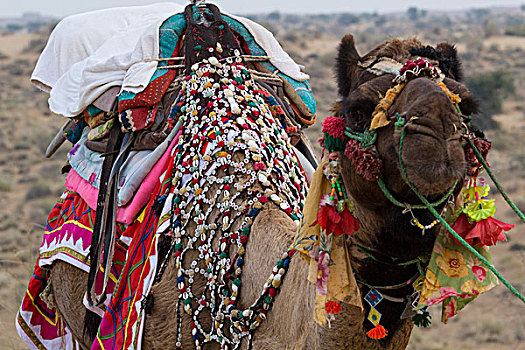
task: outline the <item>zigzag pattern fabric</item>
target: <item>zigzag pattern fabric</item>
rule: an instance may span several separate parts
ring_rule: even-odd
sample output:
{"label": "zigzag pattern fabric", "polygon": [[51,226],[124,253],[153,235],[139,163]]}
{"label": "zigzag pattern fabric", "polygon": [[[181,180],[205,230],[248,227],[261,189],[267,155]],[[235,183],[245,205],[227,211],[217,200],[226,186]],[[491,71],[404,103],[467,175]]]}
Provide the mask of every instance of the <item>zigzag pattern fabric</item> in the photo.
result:
{"label": "zigzag pattern fabric", "polygon": [[[30,347],[38,349],[57,349],[64,345],[66,349],[75,349],[75,342],[69,330],[57,312],[45,269],[58,260],[64,261],[86,272],[89,270],[89,261],[87,257],[91,243],[91,239],[95,215],[95,211],[88,206],[77,192],[65,191],[50,213],[47,221],[42,243],[40,249],[40,255],[35,265],[33,275],[30,281],[17,316],[17,330],[21,337]],[[121,234],[125,229],[125,225],[119,225],[117,229],[117,239],[115,252],[108,290],[108,294],[113,290],[121,272],[126,256],[128,238]],[[102,316],[105,307],[92,310]]]}

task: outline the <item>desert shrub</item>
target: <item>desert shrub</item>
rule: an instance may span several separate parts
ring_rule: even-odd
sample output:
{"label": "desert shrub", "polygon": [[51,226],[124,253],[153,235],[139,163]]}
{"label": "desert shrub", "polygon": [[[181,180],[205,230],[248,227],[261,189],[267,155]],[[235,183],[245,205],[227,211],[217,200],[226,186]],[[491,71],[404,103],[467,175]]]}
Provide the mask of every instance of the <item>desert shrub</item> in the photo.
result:
{"label": "desert shrub", "polygon": [[412,21],[414,21],[418,19],[418,11],[417,7],[409,7],[407,11],[408,18]]}
{"label": "desert shrub", "polygon": [[31,200],[40,198],[48,196],[52,194],[53,192],[50,186],[44,183],[38,182],[30,186],[25,196],[26,200]]}
{"label": "desert shrub", "polygon": [[298,41],[300,37],[299,33],[295,30],[289,30],[282,35],[282,39],[289,42],[294,42]]}
{"label": "desert shrub", "polygon": [[516,36],[521,36],[519,37],[525,36],[525,25],[523,24],[517,24],[515,25],[507,26],[504,31],[505,35]]}
{"label": "desert shrub", "polygon": [[503,135],[498,133],[491,139],[492,143],[492,148],[502,151],[508,150],[510,147],[511,141],[508,136],[509,135]]}
{"label": "desert shrub", "polygon": [[474,22],[481,23],[491,12],[491,10],[486,8],[474,8],[476,9],[472,9],[467,12],[467,16],[470,20]]}
{"label": "desert shrub", "polygon": [[502,112],[504,99],[515,93],[514,78],[509,72],[501,71],[494,71],[475,75],[467,77],[466,82],[467,87],[471,90],[480,102],[481,112],[474,118],[475,124],[486,130],[498,128],[498,124],[493,118],[494,115]]}
{"label": "desert shrub", "polygon": [[19,76],[26,75],[31,71],[32,67],[28,60],[24,59],[18,59],[13,62],[2,66],[1,69],[4,70],[8,71],[10,75]]}
{"label": "desert shrub", "polygon": [[267,15],[267,18],[271,20],[278,21],[281,19],[281,15],[279,11],[273,11]]}
{"label": "desert shrub", "polygon": [[352,25],[350,24],[355,24],[360,22],[360,20],[359,16],[351,13],[343,13],[338,16],[338,24],[345,26]]}
{"label": "desert shrub", "polygon": [[10,192],[12,188],[11,182],[7,179],[3,178],[4,177],[3,174],[1,178],[0,176],[0,192]]}
{"label": "desert shrub", "polygon": [[483,334],[493,335],[497,335],[496,336],[501,334],[505,328],[505,326],[503,322],[499,320],[495,319],[487,319],[482,322],[481,330]]}
{"label": "desert shrub", "polygon": [[23,26],[19,24],[11,23],[7,25],[6,28],[10,33],[13,33],[19,31],[23,29]]}
{"label": "desert shrub", "polygon": [[41,37],[39,37],[31,40],[24,50],[25,53],[41,53],[44,48],[47,42],[47,38]]}
{"label": "desert shrub", "polygon": [[26,27],[29,32],[32,33],[33,33],[48,25],[48,23],[41,21],[33,21],[28,23],[27,23]]}

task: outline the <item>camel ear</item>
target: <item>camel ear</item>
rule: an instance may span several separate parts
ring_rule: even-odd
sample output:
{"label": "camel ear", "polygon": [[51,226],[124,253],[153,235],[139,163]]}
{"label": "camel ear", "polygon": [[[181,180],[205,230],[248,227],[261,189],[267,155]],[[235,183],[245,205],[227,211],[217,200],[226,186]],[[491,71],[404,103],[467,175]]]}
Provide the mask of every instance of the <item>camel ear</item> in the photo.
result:
{"label": "camel ear", "polygon": [[357,83],[356,78],[357,65],[360,59],[360,57],[355,47],[354,38],[352,34],[348,34],[343,37],[338,49],[338,52],[336,60],[336,74],[338,86],[338,94],[343,97],[347,96],[351,89],[355,87]]}
{"label": "camel ear", "polygon": [[441,59],[439,59],[440,65],[440,69],[444,72],[446,76],[451,78],[459,82],[463,80],[463,74],[460,60],[458,56],[457,50],[455,46],[451,44],[446,42],[441,42],[436,47],[437,51],[441,53]]}

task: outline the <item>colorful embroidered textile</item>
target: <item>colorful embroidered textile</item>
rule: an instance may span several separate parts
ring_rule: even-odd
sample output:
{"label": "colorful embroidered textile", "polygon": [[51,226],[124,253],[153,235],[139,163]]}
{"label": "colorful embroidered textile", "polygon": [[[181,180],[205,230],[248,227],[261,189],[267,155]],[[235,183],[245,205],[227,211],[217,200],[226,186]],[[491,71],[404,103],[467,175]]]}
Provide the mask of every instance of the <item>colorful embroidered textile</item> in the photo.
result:
{"label": "colorful embroidered textile", "polygon": [[90,267],[85,263],[90,247],[95,210],[92,210],[78,194],[66,191],[50,213],[48,219],[39,253],[40,267],[50,265],[57,259],[65,261],[85,271]]}
{"label": "colorful embroidered textile", "polygon": [[55,307],[51,307],[41,298],[47,286],[47,281],[45,273],[39,266],[39,261],[37,260],[32,277],[29,284],[16,317],[16,328],[19,335],[29,348],[41,350],[44,349],[62,349],[69,350],[78,349],[78,346],[71,333],[57,312]]}
{"label": "colorful embroidered textile", "polygon": [[[275,73],[275,77],[280,79],[284,84],[286,93],[299,110],[300,122],[306,125],[311,125],[315,120],[316,104],[306,74],[302,80],[296,80],[278,70],[276,66],[290,67],[290,57],[284,53],[270,32],[251,21],[222,14],[222,18],[238,36],[238,40],[242,40],[244,53],[256,56],[270,56],[270,62],[264,60],[258,64],[268,73]],[[165,69],[164,67],[183,63],[180,61],[160,61],[157,68],[145,90],[139,93],[123,90],[119,97],[119,109],[121,122],[125,130],[138,130],[148,127],[155,118],[156,106],[176,75],[177,69]],[[159,58],[166,59],[177,56],[181,56],[179,47],[181,43],[180,37],[186,29],[186,21],[181,13],[168,18],[159,29]],[[273,57],[272,52],[279,53],[281,58]],[[263,43],[264,47],[257,42],[256,37]],[[252,33],[263,33],[256,36]],[[258,28],[255,32],[253,28]]]}
{"label": "colorful embroidered textile", "polygon": [[139,349],[142,335],[144,316],[144,311],[142,306],[143,298],[149,294],[157,265],[157,236],[155,231],[159,217],[153,206],[159,195],[165,192],[171,181],[170,174],[172,173],[174,158],[170,157],[169,163],[157,183],[150,200],[145,210],[139,217],[134,225],[130,226],[129,231],[133,238],[129,247],[126,262],[123,268],[118,286],[110,300],[91,349],[126,349],[130,348]]}
{"label": "colorful embroidered textile", "polygon": [[[107,113],[91,105],[83,112],[84,119],[90,128],[91,129],[93,129],[100,125],[101,125],[113,118],[114,118],[115,114]],[[91,109],[91,113],[89,112]],[[95,113],[97,114],[92,114]]]}
{"label": "colorful embroidered textile", "polygon": [[110,131],[113,126],[115,119],[111,119],[100,125],[96,126],[95,126],[89,131],[88,136],[88,140],[100,140],[108,136]]}
{"label": "colorful embroidered textile", "polygon": [[330,320],[334,313],[330,302],[337,300],[357,307],[362,308],[360,293],[351,266],[345,242],[345,235],[329,238],[321,230],[319,225],[311,225],[317,220],[320,202],[323,196],[331,193],[332,187],[330,182],[325,176],[323,172],[329,162],[326,160],[319,165],[315,173],[305,202],[304,215],[298,232],[292,247],[300,253],[300,257],[310,265],[308,280],[312,283],[317,285],[314,319],[319,325],[324,325]]}
{"label": "colorful embroidered textile", "polygon": [[[17,316],[17,331],[29,347],[36,349],[77,349],[78,347],[73,339],[69,330],[56,311],[53,296],[49,287],[45,268],[49,266],[55,261],[60,260],[68,263],[86,272],[90,269],[87,257],[90,245],[95,213],[82,199],[77,193],[66,191],[50,213],[46,226],[42,244],[40,248],[40,256],[35,266],[33,276],[30,281],[28,287]],[[110,296],[119,277],[126,254],[126,233],[122,234],[124,226],[118,226],[114,262],[110,275],[111,279],[107,291]],[[96,282],[97,290],[101,288],[102,280]],[[93,310],[100,314],[102,310]]]}
{"label": "colorful embroidered textile", "polygon": [[[428,266],[418,308],[442,303],[442,322],[446,323],[448,319],[454,316],[468,304],[481,294],[493,288],[499,284],[497,277],[465,247],[455,242],[443,228],[442,228],[434,246],[430,262]],[[492,259],[488,247],[473,247],[492,264]]]}
{"label": "colorful embroidered textile", "polygon": [[81,177],[94,187],[98,189],[99,187],[102,165],[104,159],[101,155],[101,153],[93,151],[86,146],[86,143],[90,130],[87,126],[83,131],[81,138],[79,140],[68,153],[68,159],[71,166]]}

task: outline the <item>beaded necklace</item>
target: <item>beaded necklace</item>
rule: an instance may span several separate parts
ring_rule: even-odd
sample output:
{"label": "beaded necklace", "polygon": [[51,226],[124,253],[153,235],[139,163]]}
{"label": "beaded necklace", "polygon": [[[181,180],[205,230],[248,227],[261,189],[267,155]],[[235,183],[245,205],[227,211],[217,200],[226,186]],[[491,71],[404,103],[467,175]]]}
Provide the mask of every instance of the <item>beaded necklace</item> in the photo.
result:
{"label": "beaded necklace", "polygon": [[[182,134],[173,152],[175,163],[171,186],[163,208],[170,208],[171,219],[169,224],[159,227],[158,231],[172,235],[179,295],[177,302],[177,349],[182,349],[181,308],[192,318],[190,326],[196,349],[201,349],[203,344],[216,340],[225,349],[236,349],[247,335],[251,344],[252,333],[266,317],[288,268],[294,250],[286,251],[276,263],[258,299],[247,309],[239,309],[237,303],[242,283],[241,277],[247,243],[252,224],[265,203],[273,202],[298,224],[306,192],[306,180],[293,153],[285,127],[267,106],[262,92],[252,79],[237,48],[233,57],[218,59],[213,56],[192,65],[191,70],[182,85],[179,98],[173,105],[171,116],[182,122]],[[210,53],[223,51],[218,43],[216,47],[206,48]],[[212,317],[200,317],[205,309]]]}

